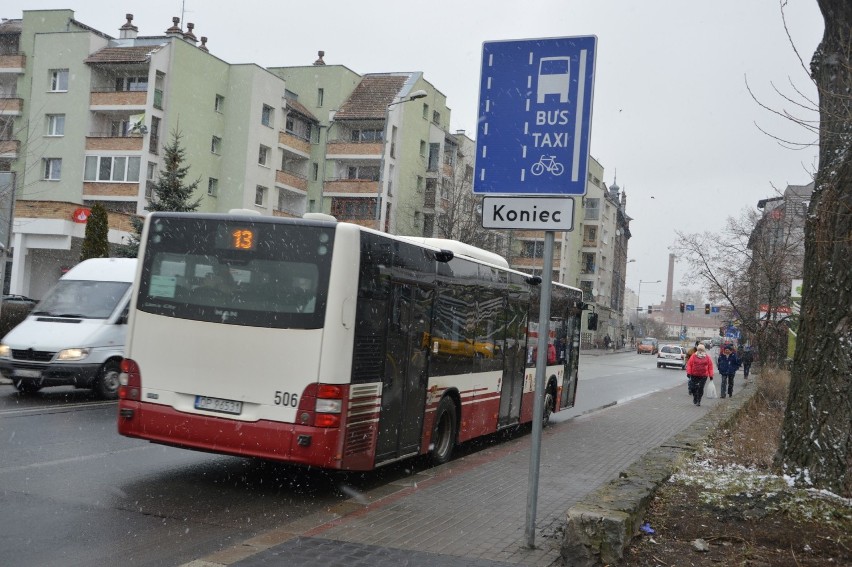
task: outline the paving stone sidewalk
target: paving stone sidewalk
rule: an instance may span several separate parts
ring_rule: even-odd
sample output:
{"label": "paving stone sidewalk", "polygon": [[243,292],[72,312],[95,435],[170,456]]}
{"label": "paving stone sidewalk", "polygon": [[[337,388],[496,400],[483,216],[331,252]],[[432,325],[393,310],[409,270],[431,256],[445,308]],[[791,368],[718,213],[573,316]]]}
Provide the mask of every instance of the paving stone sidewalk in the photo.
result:
{"label": "paving stone sidewalk", "polygon": [[681,385],[549,426],[543,432],[535,549],[526,548],[525,534],[527,489],[531,435],[524,435],[430,469],[352,499],[331,510],[302,519],[187,565],[193,567],[231,566],[248,567],[289,565],[329,567],[335,565],[480,567],[514,565],[547,567],[560,564],[559,553],[568,509],[645,454],[708,413],[726,400],[713,400],[695,408]]}

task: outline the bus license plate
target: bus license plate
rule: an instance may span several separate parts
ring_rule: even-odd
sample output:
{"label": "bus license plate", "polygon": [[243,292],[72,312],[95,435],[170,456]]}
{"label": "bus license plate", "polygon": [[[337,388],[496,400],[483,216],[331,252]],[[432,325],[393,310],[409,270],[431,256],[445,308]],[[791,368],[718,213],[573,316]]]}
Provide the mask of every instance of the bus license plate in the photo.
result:
{"label": "bus license plate", "polygon": [[196,396],[195,401],[195,408],[202,410],[237,415],[241,414],[242,406],[242,402],[202,396]]}

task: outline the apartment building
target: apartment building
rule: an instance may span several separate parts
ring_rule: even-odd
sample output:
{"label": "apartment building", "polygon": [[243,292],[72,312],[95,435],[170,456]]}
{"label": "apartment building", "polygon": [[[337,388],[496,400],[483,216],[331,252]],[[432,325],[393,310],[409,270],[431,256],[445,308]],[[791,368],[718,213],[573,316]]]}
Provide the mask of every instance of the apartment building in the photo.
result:
{"label": "apartment building", "polygon": [[[630,237],[629,223],[631,219],[626,213],[626,196],[614,182],[608,189],[603,181],[604,168],[594,157],[590,157],[586,196],[575,198],[574,231],[556,232],[552,279],[581,289],[589,308],[584,312],[582,340],[584,349],[596,345],[608,334],[614,339],[626,334],[628,321],[623,317],[624,308],[628,241]],[[544,233],[540,231],[512,231],[510,263],[513,268],[542,276]],[[587,321],[590,311],[598,314],[598,330],[588,330]]]}
{"label": "apartment building", "polygon": [[206,37],[196,38],[191,23],[182,30],[176,17],[162,35],[140,36],[129,13],[116,38],[77,21],[72,10],[25,10],[21,19],[0,22],[0,115],[3,137],[0,152],[0,170],[11,174],[15,196],[14,221],[10,243],[13,251],[9,290],[40,298],[66,269],[78,261],[88,207],[99,201],[109,212],[109,242],[120,245],[131,229],[130,216],[143,214],[159,171],[163,168],[163,148],[178,133],[190,168],[187,181],[197,180],[202,211],[224,211],[234,208],[250,208],[270,215],[282,210],[297,215],[305,211],[306,185],[288,177],[280,156],[289,153],[305,160],[307,142],[288,133],[285,115],[288,109],[284,80],[255,64],[232,65],[209,53]]}
{"label": "apartment building", "polygon": [[308,197],[311,209],[329,213],[342,220],[397,234],[433,236],[436,215],[441,213],[440,191],[446,169],[448,131],[450,115],[445,96],[417,72],[379,73],[360,76],[342,65],[326,65],[321,51],[313,66],[277,67],[269,69],[287,82],[289,91],[319,120]]}

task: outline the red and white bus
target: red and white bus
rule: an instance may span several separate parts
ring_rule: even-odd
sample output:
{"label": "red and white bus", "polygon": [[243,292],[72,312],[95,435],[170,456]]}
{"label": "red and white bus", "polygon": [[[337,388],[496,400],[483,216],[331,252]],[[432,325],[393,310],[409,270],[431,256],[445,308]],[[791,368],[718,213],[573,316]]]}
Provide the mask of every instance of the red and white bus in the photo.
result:
{"label": "red and white bus", "polygon": [[[330,218],[289,219],[245,214],[151,213],[145,223],[132,298],[119,404],[118,431],[123,435],[179,447],[335,469],[366,470],[425,453],[438,463],[448,460],[456,444],[532,420],[535,391],[534,345],[539,320],[537,279],[510,269],[501,257],[458,243],[392,236]],[[554,411],[573,406],[577,387],[582,295],[579,289],[553,284],[550,325],[544,420]]]}

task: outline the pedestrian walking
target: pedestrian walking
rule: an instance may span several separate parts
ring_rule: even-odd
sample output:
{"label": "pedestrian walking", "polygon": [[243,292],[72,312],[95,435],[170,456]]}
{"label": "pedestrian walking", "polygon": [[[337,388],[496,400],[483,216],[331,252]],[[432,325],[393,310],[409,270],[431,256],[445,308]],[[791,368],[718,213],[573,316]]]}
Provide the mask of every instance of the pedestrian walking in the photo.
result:
{"label": "pedestrian walking", "polygon": [[689,379],[689,390],[691,394],[692,392],[694,405],[700,406],[704,391],[705,385],[708,379],[712,380],[714,372],[713,362],[706,352],[705,346],[699,343],[693,356],[691,356],[687,362],[687,375]]}
{"label": "pedestrian walking", "polygon": [[605,350],[609,350],[611,342],[612,342],[610,337],[607,333],[604,338],[604,342]]}
{"label": "pedestrian walking", "polygon": [[717,363],[720,375],[722,376],[720,391],[720,397],[723,398],[733,395],[734,376],[740,365],[740,361],[735,352],[730,344],[725,344],[717,359]]}
{"label": "pedestrian walking", "polygon": [[750,370],[751,365],[753,361],[753,354],[752,350],[750,346],[746,346],[742,355],[741,360],[743,370],[744,378],[747,382],[749,376]]}

